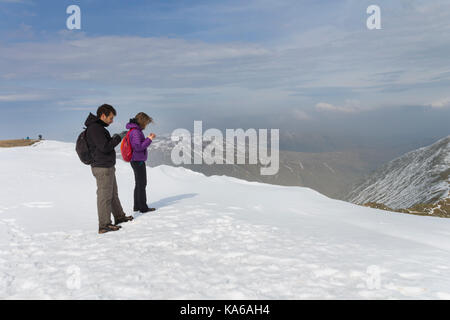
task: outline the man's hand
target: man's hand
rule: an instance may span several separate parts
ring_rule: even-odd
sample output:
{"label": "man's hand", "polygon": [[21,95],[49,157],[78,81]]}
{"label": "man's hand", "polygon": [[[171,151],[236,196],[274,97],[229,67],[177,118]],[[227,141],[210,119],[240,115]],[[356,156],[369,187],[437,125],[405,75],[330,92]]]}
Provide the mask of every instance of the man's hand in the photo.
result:
{"label": "man's hand", "polygon": [[154,133],[150,133],[148,136],[149,139],[153,140],[156,136]]}
{"label": "man's hand", "polygon": [[122,132],[118,134],[120,136],[121,140],[125,137],[128,131],[122,131]]}

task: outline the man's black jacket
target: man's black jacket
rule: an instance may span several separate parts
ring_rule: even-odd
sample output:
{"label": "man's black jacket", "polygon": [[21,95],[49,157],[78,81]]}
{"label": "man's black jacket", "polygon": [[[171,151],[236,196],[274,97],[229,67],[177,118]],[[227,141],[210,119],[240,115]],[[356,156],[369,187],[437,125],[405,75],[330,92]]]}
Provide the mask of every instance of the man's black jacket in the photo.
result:
{"label": "man's black jacket", "polygon": [[106,128],[108,125],[92,113],[91,112],[85,122],[85,126],[87,127],[87,140],[89,148],[93,157],[92,167],[101,167],[108,168],[113,167],[116,163],[116,158],[115,147],[121,143],[121,137],[116,134],[112,137]]}

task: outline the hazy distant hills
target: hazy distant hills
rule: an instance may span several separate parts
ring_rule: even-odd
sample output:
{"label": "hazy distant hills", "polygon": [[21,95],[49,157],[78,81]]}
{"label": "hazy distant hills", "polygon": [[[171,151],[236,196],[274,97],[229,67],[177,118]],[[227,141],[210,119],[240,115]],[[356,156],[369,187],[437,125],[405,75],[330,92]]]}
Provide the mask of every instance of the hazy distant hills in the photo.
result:
{"label": "hazy distant hills", "polygon": [[[247,180],[289,186],[305,186],[316,190],[330,197],[341,199],[350,192],[352,185],[357,183],[370,172],[385,162],[386,155],[375,150],[358,150],[354,151],[332,152],[308,152],[280,151],[280,161],[278,174],[271,176],[260,175],[260,165],[239,164],[229,165],[218,165],[196,164],[182,166],[209,176],[214,175],[224,175]],[[158,136],[150,146],[148,165],[152,167],[163,164],[174,165],[171,160],[171,152],[175,144],[168,136]]]}
{"label": "hazy distant hills", "polygon": [[395,209],[408,208],[418,204],[430,204],[438,202],[449,197],[450,153],[450,135],[430,145],[407,153],[389,162],[376,171],[362,183],[354,188],[346,197],[346,200],[359,204],[365,204],[369,202],[382,204]]}

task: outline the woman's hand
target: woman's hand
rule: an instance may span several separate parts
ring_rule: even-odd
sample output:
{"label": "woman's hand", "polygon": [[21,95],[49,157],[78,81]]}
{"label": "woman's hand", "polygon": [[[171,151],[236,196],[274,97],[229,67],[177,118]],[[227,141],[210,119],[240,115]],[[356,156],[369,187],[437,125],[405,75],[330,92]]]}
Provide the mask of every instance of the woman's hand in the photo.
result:
{"label": "woman's hand", "polygon": [[148,136],[149,139],[153,140],[156,136],[154,133],[150,133]]}

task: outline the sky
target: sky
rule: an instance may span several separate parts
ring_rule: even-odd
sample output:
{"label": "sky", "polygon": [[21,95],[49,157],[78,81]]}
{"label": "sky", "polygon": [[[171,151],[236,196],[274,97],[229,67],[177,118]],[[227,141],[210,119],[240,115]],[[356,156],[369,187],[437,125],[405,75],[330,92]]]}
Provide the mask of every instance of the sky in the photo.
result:
{"label": "sky", "polygon": [[[446,0],[362,0],[156,1],[72,0],[68,1],[0,0],[0,139],[35,137],[40,133],[46,138],[74,142],[88,114],[105,102],[112,105],[119,111],[114,123],[109,129],[112,133],[122,131],[127,121],[139,111],[146,112],[156,120],[148,131],[167,135],[177,128],[185,128],[193,132],[193,120],[202,120],[205,128],[275,128],[280,130],[281,147],[287,146],[287,138],[297,151],[326,151],[369,146],[411,149],[428,144],[450,133],[450,2]],[[381,30],[369,30],[366,25],[368,5],[377,4],[381,10]],[[81,8],[81,30],[67,30],[67,7],[75,4]],[[309,143],[292,144],[296,137]]]}

